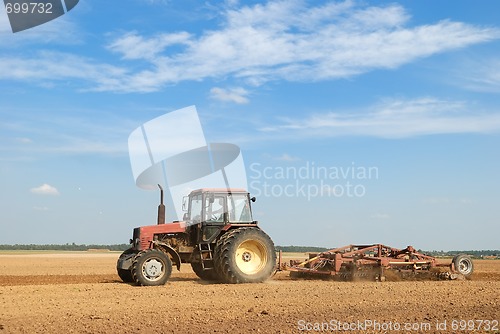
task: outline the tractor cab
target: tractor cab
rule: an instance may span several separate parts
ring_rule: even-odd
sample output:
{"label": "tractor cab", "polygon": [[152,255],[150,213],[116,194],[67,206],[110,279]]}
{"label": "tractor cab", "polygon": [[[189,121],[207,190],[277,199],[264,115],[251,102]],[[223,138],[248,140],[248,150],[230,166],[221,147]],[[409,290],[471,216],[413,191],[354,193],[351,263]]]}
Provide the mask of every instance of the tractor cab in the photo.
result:
{"label": "tractor cab", "polygon": [[224,224],[253,223],[250,201],[255,201],[255,197],[250,198],[247,191],[239,189],[200,189],[192,191],[188,197],[184,197],[183,205],[183,209],[188,211],[184,214],[184,219],[189,225],[203,223]]}
{"label": "tractor cab", "polygon": [[223,230],[232,225],[255,225],[258,223],[253,220],[250,202],[255,201],[254,197],[250,198],[249,193],[242,189],[198,189],[190,193],[183,201],[183,209],[188,211],[184,215],[184,219],[189,229],[194,232],[195,243],[200,242],[212,242],[219,234]]}

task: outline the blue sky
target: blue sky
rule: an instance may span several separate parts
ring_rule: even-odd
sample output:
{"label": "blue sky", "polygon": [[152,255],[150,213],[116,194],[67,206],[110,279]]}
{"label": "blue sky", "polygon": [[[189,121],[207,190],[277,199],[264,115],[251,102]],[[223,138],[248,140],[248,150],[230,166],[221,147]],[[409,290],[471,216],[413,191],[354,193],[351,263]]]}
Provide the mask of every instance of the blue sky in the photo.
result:
{"label": "blue sky", "polygon": [[[414,1],[189,1],[132,0],[107,2],[82,0],[72,11],[49,23],[13,35],[5,11],[0,11],[0,243],[124,243],[130,238],[133,227],[155,223],[158,194],[136,188],[129,161],[127,142],[129,134],[142,124],[165,113],[196,104],[207,142],[231,142],[241,147],[250,191],[258,196],[253,212],[263,227],[279,245],[314,245],[330,247],[353,243],[383,243],[397,247],[409,245],[425,249],[499,249],[500,151],[500,27],[498,2]],[[311,176],[315,169],[329,172],[318,177]],[[362,174],[370,169],[377,173]]]}

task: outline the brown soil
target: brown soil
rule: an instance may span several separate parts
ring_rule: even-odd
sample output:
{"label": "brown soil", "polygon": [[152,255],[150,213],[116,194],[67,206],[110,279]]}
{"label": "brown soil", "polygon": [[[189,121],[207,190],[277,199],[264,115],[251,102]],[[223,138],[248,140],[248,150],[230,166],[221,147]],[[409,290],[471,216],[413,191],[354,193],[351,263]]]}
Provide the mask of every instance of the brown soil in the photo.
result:
{"label": "brown soil", "polygon": [[[316,327],[324,332],[333,332],[338,322],[357,326],[372,321],[372,326],[357,327],[347,333],[410,332],[393,330],[398,326],[421,326],[414,333],[455,332],[465,333],[470,331],[453,330],[452,325],[461,326],[453,320],[474,320],[476,330],[481,320],[491,320],[489,332],[484,326],[474,333],[500,333],[500,261],[490,260],[475,261],[475,274],[471,281],[428,281],[368,282],[339,282],[324,280],[291,280],[286,272],[279,273],[266,283],[233,285],[207,283],[200,280],[192,273],[189,265],[183,265],[181,272],[174,271],[169,284],[158,287],[138,287],[122,283],[114,272],[118,253],[70,253],[66,254],[42,254],[0,255],[0,333],[243,333],[251,332],[276,333],[317,332],[307,329]],[[446,330],[438,331],[435,325],[439,322],[443,328],[446,320]]]}

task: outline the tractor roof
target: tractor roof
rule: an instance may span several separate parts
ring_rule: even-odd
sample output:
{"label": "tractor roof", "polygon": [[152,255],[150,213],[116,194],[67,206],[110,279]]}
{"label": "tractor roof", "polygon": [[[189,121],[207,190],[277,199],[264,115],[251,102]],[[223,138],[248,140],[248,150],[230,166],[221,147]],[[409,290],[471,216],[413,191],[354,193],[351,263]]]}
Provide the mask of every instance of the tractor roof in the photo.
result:
{"label": "tractor roof", "polygon": [[193,193],[242,193],[246,194],[249,192],[248,191],[242,188],[200,188],[202,189],[197,189],[190,192]]}

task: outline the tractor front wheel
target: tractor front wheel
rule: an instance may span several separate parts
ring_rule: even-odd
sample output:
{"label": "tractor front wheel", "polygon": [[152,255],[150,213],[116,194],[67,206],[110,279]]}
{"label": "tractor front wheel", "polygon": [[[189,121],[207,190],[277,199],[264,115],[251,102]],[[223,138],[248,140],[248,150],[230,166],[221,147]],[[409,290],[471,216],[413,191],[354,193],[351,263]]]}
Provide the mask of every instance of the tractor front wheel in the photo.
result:
{"label": "tractor front wheel", "polygon": [[262,282],[269,278],[275,270],[276,260],[276,255],[273,242],[268,235],[258,228],[248,227],[242,227],[230,231],[221,237],[217,243],[215,250],[215,265],[218,275],[223,282],[228,283],[253,283]]}
{"label": "tractor front wheel", "polygon": [[159,250],[153,249],[150,249],[139,252],[134,259],[131,270],[133,279],[138,285],[149,286],[153,286],[164,285],[170,277],[172,270],[172,263],[167,254]]}

